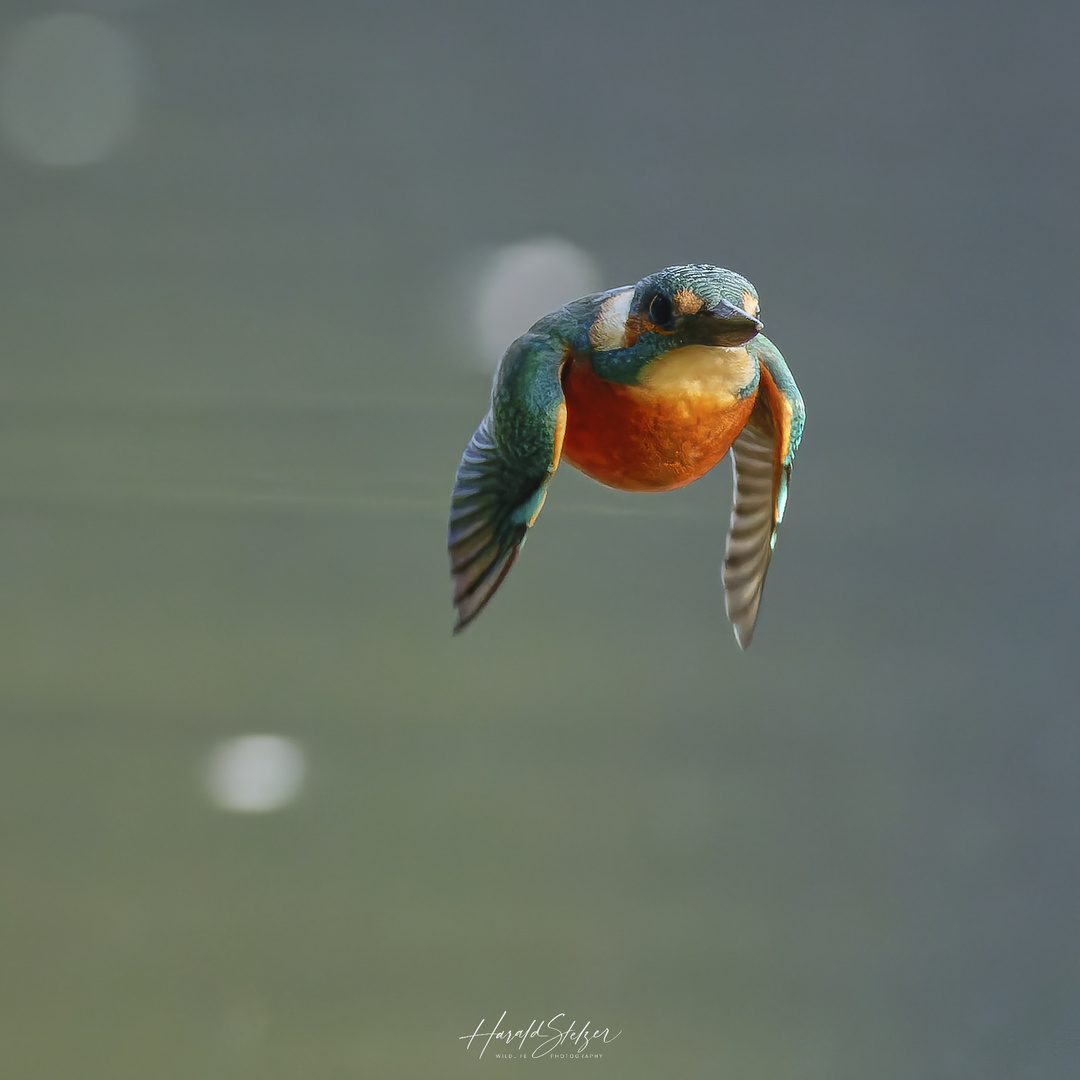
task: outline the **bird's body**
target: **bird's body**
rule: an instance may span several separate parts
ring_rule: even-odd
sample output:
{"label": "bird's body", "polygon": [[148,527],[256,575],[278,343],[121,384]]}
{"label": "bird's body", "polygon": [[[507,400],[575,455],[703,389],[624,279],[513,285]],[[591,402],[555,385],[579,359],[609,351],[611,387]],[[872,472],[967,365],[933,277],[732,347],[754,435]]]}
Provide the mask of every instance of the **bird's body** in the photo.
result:
{"label": "bird's body", "polygon": [[741,276],[713,266],[670,267],[632,286],[577,300],[540,321],[507,349],[494,383],[491,408],[462,458],[452,499],[449,541],[459,630],[475,618],[507,574],[543,504],[548,483],[561,458],[608,486],[635,491],[663,491],[683,486],[703,476],[734,447],[736,493],[724,573],[728,611],[741,646],[749,645],[762,587],[786,495],[787,478],[802,429],[802,400],[779,351],[761,335],[756,290]]}
{"label": "bird's body", "polygon": [[[758,366],[744,348],[686,346],[667,357],[651,378],[633,387],[608,381],[595,374],[590,357],[569,357],[562,378],[568,416],[562,457],[586,474],[611,487],[637,491],[663,491],[681,487],[701,477],[723,458],[753,409]],[[578,417],[589,417],[589,423],[576,422]]]}

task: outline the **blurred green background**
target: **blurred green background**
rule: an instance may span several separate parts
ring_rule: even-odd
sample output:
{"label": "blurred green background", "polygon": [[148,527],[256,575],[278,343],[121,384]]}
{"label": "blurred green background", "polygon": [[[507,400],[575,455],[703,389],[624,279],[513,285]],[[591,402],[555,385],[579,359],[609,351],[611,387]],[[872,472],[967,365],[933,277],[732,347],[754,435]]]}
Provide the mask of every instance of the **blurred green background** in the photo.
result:
{"label": "blurred green background", "polygon": [[[1077,4],[1035,3],[397,3],[88,0],[67,10],[7,0],[0,26],[0,1074],[28,1078],[466,1078],[501,1072],[762,1080],[1075,1077],[1080,1069],[1080,737],[1077,706],[1078,147]],[[727,466],[678,494],[627,496],[562,469],[528,549],[489,612],[452,640],[444,520],[457,459],[486,406],[492,302],[588,279],[602,289],[690,260],[716,262],[748,275],[807,401],[809,420],[753,649],[740,655],[725,619],[717,574],[730,502]],[[458,1039],[504,1012],[514,1028],[559,1014],[623,1033],[597,1060],[500,1060]],[[235,737],[277,735],[305,767],[303,781],[263,790],[261,812],[207,777]]]}

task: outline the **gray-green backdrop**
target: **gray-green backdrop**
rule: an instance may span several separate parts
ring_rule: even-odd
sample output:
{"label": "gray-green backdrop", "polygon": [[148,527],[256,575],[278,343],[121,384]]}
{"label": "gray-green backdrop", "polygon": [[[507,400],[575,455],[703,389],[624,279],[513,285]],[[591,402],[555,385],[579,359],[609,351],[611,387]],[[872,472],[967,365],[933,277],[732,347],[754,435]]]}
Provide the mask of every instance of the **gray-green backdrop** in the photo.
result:
{"label": "gray-green backdrop", "polygon": [[[1071,3],[532,2],[430,3],[76,0],[61,24],[47,5],[7,0],[0,18],[0,1073],[37,1080],[467,1078],[497,1074],[757,1080],[1064,1080],[1080,1070],[1080,733],[1077,722],[1078,109],[1078,6]],[[473,359],[475,265],[494,249],[546,236],[576,244],[607,288],[675,262],[714,261],[748,275],[807,401],[808,423],[753,649],[740,655],[725,620],[717,573],[728,511],[728,468],[669,496],[616,494],[564,468],[523,557],[490,609],[463,637],[451,639],[444,514],[457,458],[484,410],[490,372]],[[303,753],[307,773],[294,801],[265,814],[222,810],[207,793],[206,762],[225,739],[276,734]],[[557,1016],[623,1033],[585,1058],[501,1058],[459,1039],[502,1015],[513,1029]]]}

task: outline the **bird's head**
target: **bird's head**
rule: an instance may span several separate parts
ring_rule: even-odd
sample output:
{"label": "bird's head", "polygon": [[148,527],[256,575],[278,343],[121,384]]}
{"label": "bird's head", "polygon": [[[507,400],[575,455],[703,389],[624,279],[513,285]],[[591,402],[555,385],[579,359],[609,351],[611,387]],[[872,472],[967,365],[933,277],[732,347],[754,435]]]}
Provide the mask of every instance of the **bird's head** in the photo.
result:
{"label": "bird's head", "polygon": [[759,304],[755,287],[738,273],[712,265],[697,264],[665,268],[641,280],[635,287],[626,324],[626,345],[645,335],[677,345],[706,345],[732,347],[744,344],[764,328],[758,318]]}

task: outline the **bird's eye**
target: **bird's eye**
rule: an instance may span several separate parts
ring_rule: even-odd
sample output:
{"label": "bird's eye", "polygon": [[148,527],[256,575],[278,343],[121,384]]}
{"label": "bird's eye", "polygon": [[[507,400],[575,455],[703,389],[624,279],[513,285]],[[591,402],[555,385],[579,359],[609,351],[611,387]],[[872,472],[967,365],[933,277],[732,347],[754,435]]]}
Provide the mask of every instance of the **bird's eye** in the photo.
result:
{"label": "bird's eye", "polygon": [[650,303],[648,311],[650,321],[657,326],[665,327],[672,321],[673,313],[671,301],[662,294],[657,294]]}

